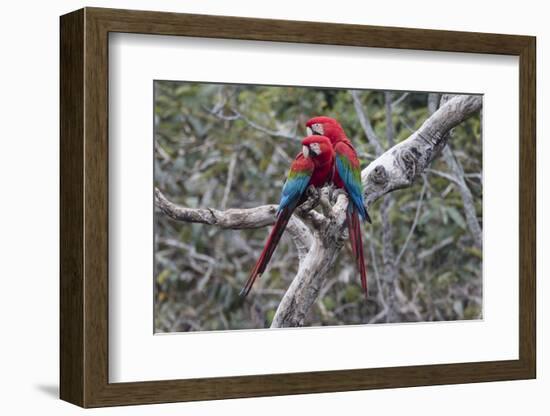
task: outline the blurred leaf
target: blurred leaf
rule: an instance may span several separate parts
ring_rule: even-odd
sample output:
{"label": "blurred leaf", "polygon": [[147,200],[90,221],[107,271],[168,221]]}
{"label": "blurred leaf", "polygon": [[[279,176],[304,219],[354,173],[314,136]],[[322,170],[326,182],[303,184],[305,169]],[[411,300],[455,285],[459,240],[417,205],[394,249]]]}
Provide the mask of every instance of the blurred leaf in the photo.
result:
{"label": "blurred leaf", "polygon": [[446,211],[454,222],[460,227],[464,229],[466,228],[466,224],[462,216],[458,211],[456,208],[451,206],[452,207],[446,207]]}

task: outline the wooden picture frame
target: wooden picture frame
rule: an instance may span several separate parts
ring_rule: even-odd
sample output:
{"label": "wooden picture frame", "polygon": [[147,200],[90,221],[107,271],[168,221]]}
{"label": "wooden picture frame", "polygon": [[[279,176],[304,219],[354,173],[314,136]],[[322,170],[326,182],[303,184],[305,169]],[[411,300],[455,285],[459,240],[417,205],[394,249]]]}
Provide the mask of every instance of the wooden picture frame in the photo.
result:
{"label": "wooden picture frame", "polygon": [[[61,159],[60,332],[60,395],[62,399],[83,407],[91,407],[342,391],[536,378],[535,289],[536,243],[535,54],[535,37],[507,35],[428,30],[215,16],[91,8],[86,8],[61,16],[61,78],[60,107]],[[108,36],[110,32],[287,42],[455,52],[513,55],[519,57],[520,176],[519,329],[519,360],[514,360],[297,373],[125,383],[109,383],[108,372]]]}

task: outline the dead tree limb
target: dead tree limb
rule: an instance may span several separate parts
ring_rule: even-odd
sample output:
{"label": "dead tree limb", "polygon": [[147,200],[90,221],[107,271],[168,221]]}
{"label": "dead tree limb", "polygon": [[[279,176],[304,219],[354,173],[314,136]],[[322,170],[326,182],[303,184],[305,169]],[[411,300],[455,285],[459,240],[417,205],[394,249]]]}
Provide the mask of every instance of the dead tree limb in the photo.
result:
{"label": "dead tree limb", "polygon": [[362,172],[362,177],[367,207],[383,195],[395,190],[411,186],[415,179],[424,171],[434,158],[438,156],[448,140],[448,132],[454,127],[481,109],[482,97],[474,95],[456,96],[442,106],[423,123],[421,127],[405,140],[397,144],[367,166]]}
{"label": "dead tree limb", "polygon": [[[265,205],[247,209],[236,209],[218,210],[210,208],[189,208],[178,205],[168,200],[159,189],[155,189],[155,204],[165,215],[177,221],[195,223],[199,223],[218,226],[223,229],[248,229],[261,228],[273,224],[276,219],[276,215],[277,205]],[[304,258],[312,244],[312,235],[309,229],[300,218],[293,216],[287,226],[287,230],[296,246],[298,253],[300,259]],[[315,223],[323,221],[315,211],[303,212],[303,217]]]}
{"label": "dead tree limb", "polygon": [[[474,240],[474,243],[478,249],[482,249],[482,239],[483,239],[481,226],[477,218],[475,206],[472,194],[470,189],[466,182],[465,175],[462,165],[455,156],[449,143],[444,149],[442,157],[448,166],[455,183],[462,198],[466,222]],[[433,98],[438,94],[429,94],[429,101],[430,111],[434,112],[438,104],[437,99]],[[454,95],[446,94],[441,97],[441,105],[453,98]]]}

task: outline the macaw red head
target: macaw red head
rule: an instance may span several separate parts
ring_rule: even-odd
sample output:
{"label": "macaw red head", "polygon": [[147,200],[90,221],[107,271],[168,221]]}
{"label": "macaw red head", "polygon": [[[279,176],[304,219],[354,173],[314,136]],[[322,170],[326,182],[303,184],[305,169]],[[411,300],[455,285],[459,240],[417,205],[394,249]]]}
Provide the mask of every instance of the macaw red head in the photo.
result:
{"label": "macaw red head", "polygon": [[329,138],[332,144],[334,144],[342,140],[346,139],[346,135],[341,125],[334,119],[329,117],[323,116],[319,116],[309,119],[306,124],[306,128],[308,136],[312,135],[316,135],[325,136]]}
{"label": "macaw red head", "polygon": [[330,159],[334,155],[334,151],[331,142],[328,137],[316,135],[312,135],[307,137],[302,140],[302,153],[305,158],[312,158],[314,162],[317,161],[321,161],[323,162]]}

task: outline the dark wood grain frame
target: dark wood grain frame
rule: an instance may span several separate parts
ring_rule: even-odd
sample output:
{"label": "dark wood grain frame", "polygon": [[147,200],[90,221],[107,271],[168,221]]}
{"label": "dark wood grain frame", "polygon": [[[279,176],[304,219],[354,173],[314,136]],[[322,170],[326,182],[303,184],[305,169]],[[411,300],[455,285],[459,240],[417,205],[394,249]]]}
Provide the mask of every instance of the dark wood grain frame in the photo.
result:
{"label": "dark wood grain frame", "polygon": [[[536,378],[536,373],[535,276],[536,222],[535,126],[536,94],[535,84],[536,42],[534,37],[524,36],[305,22],[91,8],[85,8],[63,16],[60,20],[61,37],[60,52],[61,76],[60,106],[61,116],[61,163],[60,322],[60,395],[63,400],[85,407],[137,404],[359,390]],[[281,374],[123,383],[108,383],[108,58],[108,36],[110,32],[287,42],[511,55],[519,56],[520,74],[519,129],[520,179],[519,326],[519,359],[515,360]]]}

